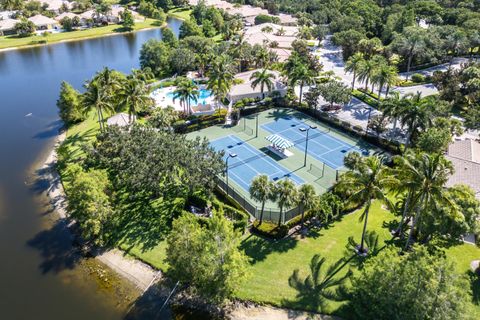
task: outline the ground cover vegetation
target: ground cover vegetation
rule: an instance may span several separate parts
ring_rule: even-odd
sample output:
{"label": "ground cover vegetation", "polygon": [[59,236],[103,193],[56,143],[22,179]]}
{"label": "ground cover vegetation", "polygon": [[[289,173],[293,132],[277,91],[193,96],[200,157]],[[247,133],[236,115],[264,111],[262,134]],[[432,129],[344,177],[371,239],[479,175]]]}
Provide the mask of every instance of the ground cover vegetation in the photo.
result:
{"label": "ground cover vegetation", "polygon": [[[255,2],[263,5],[273,13],[279,9],[296,13],[300,23],[314,34],[315,24],[328,23],[336,41],[342,45],[349,70],[365,84],[364,93],[376,101],[384,114],[371,129],[380,132],[385,118],[407,129],[407,141],[400,154],[392,157],[368,156],[352,153],[345,158],[345,172],[331,191],[318,196],[309,184],[296,187],[289,179],[274,183],[265,176],[256,177],[250,187],[250,197],[264,206],[265,202],[275,202],[281,210],[279,221],[269,222],[260,217],[242,238],[238,231],[244,230],[246,222],[239,228],[227,220],[244,221],[245,214],[225,197],[216,194],[214,177],[225,169],[220,154],[214,152],[204,140],[187,140],[177,129],[179,124],[187,133],[190,119],[191,99],[198,96],[199,86],[183,77],[190,70],[208,78],[205,86],[213,92],[218,103],[225,103],[236,72],[260,68],[252,77],[256,85],[269,90],[271,69],[280,71],[289,87],[286,97],[269,101],[274,104],[308,110],[319,110],[318,97],[323,96],[329,105],[344,104],[352,90],[323,70],[304,39],[297,40],[287,61],[281,64],[267,45],[250,46],[238,32],[242,25],[238,18],[202,5],[193,9],[179,39],[169,33],[161,40],[151,40],[143,46],[140,59],[142,70],[126,75],[107,69],[101,71],[86,83],[82,93],[63,83],[58,104],[62,118],[70,128],[66,142],[59,150],[59,166],[69,199],[71,212],[82,228],[84,238],[101,245],[115,245],[164,270],[192,293],[222,304],[233,297],[292,308],[339,315],[345,318],[458,319],[480,314],[478,271],[470,271],[470,261],[480,258],[480,249],[462,242],[462,235],[479,233],[480,205],[473,191],[465,186],[446,186],[453,169],[443,154],[453,137],[462,131],[461,123],[450,117],[457,110],[466,115],[465,126],[474,128],[478,114],[470,112],[478,105],[477,66],[473,62],[447,74],[436,74],[431,78],[439,85],[439,96],[401,95],[388,92],[395,84],[397,71],[437,59],[436,52],[407,54],[399,49],[406,38],[416,33],[416,17],[426,20],[444,38],[447,28],[465,28],[458,17],[477,17],[475,4],[461,6],[456,3],[420,1],[414,3],[362,1],[281,1]],[[176,74],[175,96],[183,106],[183,113],[168,108],[153,108],[148,95],[153,77],[166,78]],[[122,110],[129,113],[131,125],[126,129],[105,126],[106,115]],[[186,210],[191,206],[212,208],[212,218],[198,218]],[[300,216],[285,222],[284,211],[295,206],[300,207]],[[458,47],[441,50],[448,59],[465,52]],[[307,95],[296,96],[293,88],[303,89],[312,86]],[[423,39],[421,52],[432,50]],[[224,41],[213,41],[219,34]]]}

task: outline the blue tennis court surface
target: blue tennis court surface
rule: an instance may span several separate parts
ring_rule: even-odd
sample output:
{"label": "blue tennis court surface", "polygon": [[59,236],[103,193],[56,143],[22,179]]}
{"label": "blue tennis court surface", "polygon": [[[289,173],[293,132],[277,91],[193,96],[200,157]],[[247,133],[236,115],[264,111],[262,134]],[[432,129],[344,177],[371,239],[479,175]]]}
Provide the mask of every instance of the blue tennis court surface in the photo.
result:
{"label": "blue tennis court surface", "polygon": [[230,135],[225,137],[211,141],[210,144],[216,151],[225,151],[224,160],[226,159],[229,153],[236,153],[237,157],[229,159],[229,170],[228,168],[229,179],[233,180],[240,186],[247,191],[254,177],[261,174],[265,174],[273,181],[279,180],[287,177],[297,184],[303,184],[303,180],[279,164],[273,159],[267,155],[253,147],[234,135]]}
{"label": "blue tennis court surface", "polygon": [[[335,137],[329,134],[325,128],[318,128],[309,130],[308,154],[318,160],[335,169],[343,168],[343,162],[344,158],[349,152],[356,151],[364,155],[368,154],[368,150],[359,148]],[[306,136],[306,132],[299,131],[301,127],[308,129],[309,125],[294,117],[290,117],[279,119],[261,126],[264,129],[280,136],[293,142],[298,149],[305,153]]]}

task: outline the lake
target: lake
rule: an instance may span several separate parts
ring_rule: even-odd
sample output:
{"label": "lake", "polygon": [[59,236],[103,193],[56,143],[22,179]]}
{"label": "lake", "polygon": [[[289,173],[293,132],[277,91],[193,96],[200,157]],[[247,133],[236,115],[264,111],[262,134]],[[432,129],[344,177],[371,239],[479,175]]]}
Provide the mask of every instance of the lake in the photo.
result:
{"label": "lake", "polygon": [[[0,307],[2,311],[1,319],[120,319],[124,317],[126,304],[131,300],[132,291],[127,288],[120,289],[115,286],[103,284],[105,277],[111,279],[91,263],[78,258],[73,249],[71,235],[59,225],[50,209],[44,196],[48,184],[35,182],[35,171],[44,160],[51,148],[61,124],[57,115],[56,101],[62,79],[68,81],[77,89],[98,70],[107,67],[125,72],[139,67],[139,51],[143,43],[150,38],[161,39],[161,32],[158,28],[129,34],[125,34],[80,41],[60,43],[39,47],[0,52],[0,258]],[[168,24],[178,36],[181,20],[169,19]]]}

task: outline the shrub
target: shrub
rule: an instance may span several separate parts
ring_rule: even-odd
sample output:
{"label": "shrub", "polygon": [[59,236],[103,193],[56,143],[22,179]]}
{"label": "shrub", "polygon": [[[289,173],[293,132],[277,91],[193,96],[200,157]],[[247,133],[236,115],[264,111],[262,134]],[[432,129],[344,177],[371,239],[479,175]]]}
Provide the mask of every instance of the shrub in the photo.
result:
{"label": "shrub", "polygon": [[257,25],[265,23],[273,23],[273,17],[269,15],[266,15],[263,14],[256,16],[254,21],[255,25]]}
{"label": "shrub", "polygon": [[360,126],[360,125],[357,125],[353,126],[353,128],[354,130],[359,132],[363,131],[363,127]]}
{"label": "shrub", "polygon": [[411,75],[411,80],[416,83],[420,83],[425,82],[425,76],[424,76],[421,74],[416,73]]}
{"label": "shrub", "polygon": [[350,128],[351,126],[351,124],[347,121],[343,121],[342,120],[341,125],[346,128]]}
{"label": "shrub", "polygon": [[283,225],[279,226],[277,224],[269,222],[264,221],[260,224],[261,223],[257,220],[253,223],[252,228],[253,232],[266,237],[275,239],[279,239],[283,238],[288,234],[289,228],[287,225]]}
{"label": "shrub", "polygon": [[215,198],[212,202],[212,207],[219,212],[222,207],[225,217],[233,222],[234,230],[240,230],[244,232],[248,224],[250,216],[245,212],[241,210],[224,203]]}
{"label": "shrub", "polygon": [[[302,219],[301,219],[302,217],[300,213],[299,215],[298,215],[286,222],[287,227],[290,229],[300,224]],[[313,212],[309,211],[304,213],[304,219],[305,221],[307,220],[313,216]]]}

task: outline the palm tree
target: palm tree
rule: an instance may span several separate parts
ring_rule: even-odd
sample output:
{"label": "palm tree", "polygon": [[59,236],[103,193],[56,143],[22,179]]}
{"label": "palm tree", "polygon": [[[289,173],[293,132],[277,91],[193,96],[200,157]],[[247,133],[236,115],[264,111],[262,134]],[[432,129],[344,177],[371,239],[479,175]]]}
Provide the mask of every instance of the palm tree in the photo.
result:
{"label": "palm tree", "polygon": [[270,61],[271,61],[270,56],[270,51],[264,46],[259,46],[259,48],[255,52],[254,56],[255,66],[258,68],[266,68]]}
{"label": "palm tree", "polygon": [[380,102],[381,109],[384,116],[388,117],[393,120],[393,130],[395,130],[397,126],[398,118],[405,112],[406,104],[405,98],[401,96],[399,92],[396,91],[391,93],[388,97]]}
{"label": "palm tree", "polygon": [[351,194],[348,199],[353,203],[361,203],[365,204],[363,213],[360,217],[364,222],[360,247],[358,249],[358,253],[363,254],[366,252],[364,246],[365,235],[367,228],[368,217],[371,206],[374,199],[388,201],[385,194],[386,187],[394,184],[395,179],[390,175],[388,170],[383,163],[383,158],[376,156],[371,156],[363,159],[362,163],[361,163],[352,170],[347,171],[342,177],[337,186],[340,190],[349,190]]}
{"label": "palm tree", "polygon": [[275,186],[276,200],[278,204],[280,211],[278,223],[279,227],[285,219],[284,216],[284,210],[292,207],[297,201],[297,191],[295,186],[293,182],[289,179],[279,180]]}
{"label": "palm tree", "polygon": [[376,65],[372,59],[368,59],[370,60],[364,60],[364,62],[359,65],[359,69],[357,72],[357,76],[359,81],[365,83],[365,88],[366,92],[368,89],[368,85],[372,75],[373,75]]}
{"label": "palm tree", "polygon": [[232,65],[229,57],[225,55],[221,55],[213,61],[210,69],[207,74],[208,78],[207,87],[214,95],[217,103],[225,99],[233,84],[234,76]]}
{"label": "palm tree", "polygon": [[205,71],[208,65],[211,60],[211,54],[207,53],[198,53],[200,54],[196,54],[195,58],[198,69],[198,72],[201,78],[203,78],[205,74]]}
{"label": "palm tree", "polygon": [[198,91],[198,87],[194,82],[189,79],[183,78],[178,83],[176,88],[174,92],[173,100],[179,99],[184,109],[185,113],[191,114],[191,101],[197,102],[200,92]]}
{"label": "palm tree", "polygon": [[395,66],[391,66],[386,63],[381,63],[376,70],[372,77],[372,83],[375,83],[378,87],[378,95],[380,99],[381,93],[385,85],[387,87],[385,97],[388,95],[391,86],[395,85],[397,81],[397,77],[398,71]]}
{"label": "palm tree", "polygon": [[272,79],[275,79],[275,75],[267,70],[268,69],[262,69],[261,71],[259,70],[256,71],[251,75],[250,80],[253,80],[251,85],[254,90],[259,84],[261,89],[262,99],[266,98],[265,97],[264,91],[265,87],[265,85],[270,93],[273,89],[274,85]]}
{"label": "palm tree", "polygon": [[269,179],[267,175],[260,175],[255,177],[252,181],[249,189],[250,197],[255,200],[262,203],[260,215],[260,224],[262,224],[263,220],[264,209],[266,201],[270,200],[274,200],[274,192],[275,186]]}
{"label": "palm tree", "polygon": [[410,144],[413,138],[419,129],[426,129],[431,125],[433,121],[432,117],[436,106],[436,102],[429,97],[425,98],[422,98],[421,93],[417,92],[416,94],[409,94],[405,96],[405,107],[401,109],[400,120],[402,127],[407,126],[408,130],[407,146]]}
{"label": "palm tree", "polygon": [[266,33],[272,33],[274,31],[272,27],[269,25],[266,26],[261,29],[261,32]]}
{"label": "palm tree", "polygon": [[298,202],[302,209],[301,224],[301,229],[305,228],[304,227],[304,217],[305,211],[309,211],[315,208],[318,202],[318,198],[317,198],[315,190],[313,186],[309,184],[303,184],[298,190]]}
{"label": "palm tree", "polygon": [[358,52],[357,52],[348,59],[345,65],[345,71],[353,73],[352,87],[352,91],[354,89],[356,78],[359,71],[363,68],[363,64],[365,63],[364,55],[362,53]]}
{"label": "palm tree", "polygon": [[291,86],[294,88],[296,85],[300,85],[299,103],[302,104],[303,89],[305,85],[309,85],[314,83],[314,77],[315,77],[314,73],[310,70],[308,68],[303,62],[299,62],[292,69],[290,73],[287,75]]}
{"label": "palm tree", "polygon": [[149,94],[149,90],[144,82],[132,76],[124,81],[122,87],[119,91],[119,99],[120,105],[128,110],[129,118],[129,122],[132,123],[136,116],[139,111],[153,105],[153,101]]}
{"label": "palm tree", "polygon": [[453,172],[453,166],[441,153],[435,154],[421,153],[419,154],[410,154],[400,160],[401,161],[397,170],[401,172],[400,179],[404,185],[403,188],[410,193],[410,198],[407,205],[406,212],[410,212],[415,211],[414,215],[405,249],[408,248],[412,240],[414,233],[420,234],[420,223],[422,213],[431,210],[447,206],[455,210],[457,208],[446,192],[445,185],[449,177]]}
{"label": "palm tree", "polygon": [[114,108],[114,104],[113,93],[114,92],[113,85],[108,69],[105,69],[106,73],[101,73],[99,74],[91,80],[85,83],[84,86],[86,90],[82,97],[82,103],[85,114],[89,112],[94,108],[97,112],[98,120],[101,132],[105,131],[104,130],[104,112],[113,112]]}

